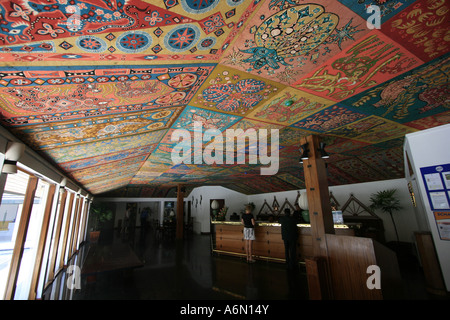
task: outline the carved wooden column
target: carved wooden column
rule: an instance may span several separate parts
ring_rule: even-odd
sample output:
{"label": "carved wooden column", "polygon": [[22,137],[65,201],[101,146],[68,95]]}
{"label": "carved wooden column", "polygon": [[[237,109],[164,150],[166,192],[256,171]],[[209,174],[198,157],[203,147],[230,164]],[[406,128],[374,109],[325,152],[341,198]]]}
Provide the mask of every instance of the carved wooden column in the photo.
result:
{"label": "carved wooden column", "polygon": [[[307,148],[308,158],[303,160],[305,183],[308,201],[313,251],[313,258],[305,262],[310,266],[309,270],[316,270],[308,273],[308,281],[315,282],[310,284],[310,298],[317,297],[328,299],[331,297],[331,292],[330,283],[327,270],[328,253],[326,239],[326,234],[335,234],[334,226],[329,196],[328,184],[325,163],[320,152],[320,142],[318,136],[311,135],[301,140],[301,145]],[[311,288],[317,288],[317,291],[311,293]]]}
{"label": "carved wooden column", "polygon": [[313,244],[313,253],[315,257],[327,256],[326,240],[324,236],[326,233],[331,234],[335,234],[333,220],[329,196],[328,184],[325,163],[321,157],[319,136],[311,135],[302,141],[302,145],[307,144],[308,153],[309,155],[308,159],[303,160],[305,183],[308,201],[311,229]]}
{"label": "carved wooden column", "polygon": [[183,239],[184,219],[183,215],[184,211],[184,197],[185,187],[182,185],[178,185],[177,188],[177,203],[176,224],[176,239]]}

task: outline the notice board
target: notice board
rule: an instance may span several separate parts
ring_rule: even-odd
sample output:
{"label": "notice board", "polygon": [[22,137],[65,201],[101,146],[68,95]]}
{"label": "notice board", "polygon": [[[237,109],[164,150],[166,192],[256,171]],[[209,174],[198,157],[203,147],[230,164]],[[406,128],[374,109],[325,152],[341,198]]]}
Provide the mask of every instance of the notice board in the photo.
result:
{"label": "notice board", "polygon": [[421,173],[430,207],[433,213],[434,219],[436,223],[439,234],[441,240],[445,240],[450,241],[450,163],[448,164],[437,165],[420,168]]}

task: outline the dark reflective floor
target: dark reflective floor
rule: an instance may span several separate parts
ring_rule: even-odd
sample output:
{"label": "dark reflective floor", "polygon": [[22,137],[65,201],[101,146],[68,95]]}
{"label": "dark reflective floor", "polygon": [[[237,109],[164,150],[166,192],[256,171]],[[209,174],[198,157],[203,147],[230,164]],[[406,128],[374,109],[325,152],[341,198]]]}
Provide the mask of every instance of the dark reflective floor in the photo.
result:
{"label": "dark reflective floor", "polygon": [[173,299],[182,300],[217,300],[224,299],[228,300],[253,299],[308,299],[308,291],[305,272],[301,265],[298,271],[287,271],[283,264],[262,261],[252,264],[248,264],[242,259],[234,257],[211,255],[210,235],[191,235],[180,241],[168,239],[157,239],[150,230],[142,236],[139,231],[135,241],[128,241],[118,238],[114,238],[114,245],[120,246],[125,243],[129,244],[137,256],[143,263],[143,267],[106,271],[94,274],[83,274],[81,290],[77,290],[72,298],[76,300],[100,299],[167,300]]}
{"label": "dark reflective floor", "polygon": [[[138,229],[135,236],[127,239],[115,234],[111,244],[84,245],[76,256],[77,264],[82,265],[81,288],[76,290],[68,290],[67,280],[72,276],[62,272],[44,294],[43,299],[100,300],[219,300],[308,300],[308,288],[304,266],[300,264],[299,269],[295,271],[287,270],[282,263],[259,261],[253,264],[247,264],[245,260],[237,257],[219,256],[211,253],[210,236],[192,234],[179,241],[156,237],[152,230],[143,233]],[[429,294],[426,289],[423,272],[416,261],[399,261],[403,280],[403,295],[397,299],[416,300],[440,300],[449,298]]]}

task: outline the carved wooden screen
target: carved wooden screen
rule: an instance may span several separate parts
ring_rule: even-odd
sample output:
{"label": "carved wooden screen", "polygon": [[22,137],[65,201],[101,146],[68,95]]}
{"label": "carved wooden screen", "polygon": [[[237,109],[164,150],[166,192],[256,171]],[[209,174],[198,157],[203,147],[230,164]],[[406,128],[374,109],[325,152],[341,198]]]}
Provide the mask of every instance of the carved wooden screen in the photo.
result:
{"label": "carved wooden screen", "polygon": [[344,223],[355,226],[355,235],[365,237],[369,237],[374,239],[382,243],[385,242],[384,229],[383,220],[376,215],[369,207],[365,205],[352,194],[346,202],[342,207],[343,219],[344,217]]}
{"label": "carved wooden screen", "polygon": [[380,219],[370,208],[365,205],[352,194],[351,194],[349,198],[342,208],[343,215],[360,216],[372,217],[378,219]]}

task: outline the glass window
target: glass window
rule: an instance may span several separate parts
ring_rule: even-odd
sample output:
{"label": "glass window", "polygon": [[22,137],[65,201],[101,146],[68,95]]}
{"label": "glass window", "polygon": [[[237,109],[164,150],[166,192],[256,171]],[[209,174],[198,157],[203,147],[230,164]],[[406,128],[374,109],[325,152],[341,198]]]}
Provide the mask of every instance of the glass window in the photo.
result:
{"label": "glass window", "polygon": [[[55,186],[45,178],[40,179],[30,175],[24,170],[18,170],[18,173],[0,176],[5,183],[0,206],[0,300],[4,299],[11,270],[16,270],[15,278],[14,299],[19,300],[29,299],[31,290],[36,290],[36,298],[40,298],[43,289],[47,281],[52,280],[55,275],[50,268],[57,272],[62,268],[77,247],[81,226],[77,224],[82,212],[83,201],[79,201],[75,193],[69,192],[65,206],[59,203],[60,194],[57,190],[55,195]],[[31,212],[28,220],[21,223],[23,207],[30,204],[32,200]],[[29,181],[37,182],[36,190],[33,198],[26,194]],[[15,247],[20,241],[22,251],[21,257],[13,256]],[[37,260],[41,265],[36,265]],[[61,213],[58,205],[61,205]],[[51,206],[49,201],[53,202]],[[28,221],[28,225],[24,224]]]}
{"label": "glass window", "polygon": [[12,256],[16,238],[25,195],[29,176],[25,173],[19,170],[17,174],[11,174],[7,175],[5,187],[0,208],[0,299],[3,299],[7,283]]}
{"label": "glass window", "polygon": [[56,226],[59,209],[60,203],[60,195],[57,189],[54,195],[54,200],[53,202],[52,211],[49,223],[47,237],[45,245],[43,259],[41,268],[40,273],[40,277],[38,283],[37,295],[36,298],[39,299],[41,298],[41,294],[47,281],[49,280],[49,269],[51,265],[52,248],[55,244],[56,230]]}
{"label": "glass window", "polygon": [[74,193],[68,191],[66,203],[64,210],[64,213],[61,231],[60,233],[60,237],[57,258],[55,268],[55,276],[60,270],[64,265],[65,261],[65,256],[70,229],[69,229],[72,216],[73,208],[73,203],[75,199]]}
{"label": "glass window", "polygon": [[50,185],[45,181],[39,180],[36,191],[27,232],[25,244],[18,277],[14,299],[17,300],[23,300],[28,299],[29,293],[36,257],[42,226],[48,193]]}

